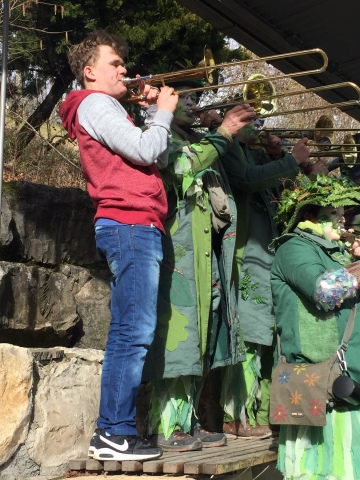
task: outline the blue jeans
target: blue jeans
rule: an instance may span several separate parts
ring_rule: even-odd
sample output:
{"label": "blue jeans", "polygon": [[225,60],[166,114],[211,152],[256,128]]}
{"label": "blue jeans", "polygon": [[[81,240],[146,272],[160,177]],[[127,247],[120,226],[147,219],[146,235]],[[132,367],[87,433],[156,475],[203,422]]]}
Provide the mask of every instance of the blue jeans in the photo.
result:
{"label": "blue jeans", "polygon": [[104,428],[112,435],[136,435],[136,398],[140,387],[145,356],[153,340],[157,321],[157,303],[160,263],[162,259],[161,233],[156,227],[136,225],[119,224],[108,226],[95,226],[96,245],[101,256],[106,258],[112,274],[111,281],[111,322],[104,357],[101,382],[100,412],[97,424],[99,428]]}

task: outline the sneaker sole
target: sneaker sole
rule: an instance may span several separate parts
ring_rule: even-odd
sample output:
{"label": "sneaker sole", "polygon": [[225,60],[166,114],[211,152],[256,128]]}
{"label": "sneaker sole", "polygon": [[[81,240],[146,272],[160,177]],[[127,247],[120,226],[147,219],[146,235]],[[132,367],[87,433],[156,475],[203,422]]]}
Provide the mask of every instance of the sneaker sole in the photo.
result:
{"label": "sneaker sole", "polygon": [[152,454],[135,454],[116,452],[112,449],[103,448],[103,449],[95,450],[93,456],[94,459],[99,460],[115,460],[119,461],[130,460],[140,460],[155,459],[161,457],[162,453]]}
{"label": "sneaker sole", "polygon": [[173,446],[157,444],[157,446],[161,448],[163,451],[176,452],[196,451],[201,450],[203,446],[202,442],[197,442],[190,445],[180,446]]}
{"label": "sneaker sole", "polygon": [[237,438],[243,440],[253,440],[255,439],[262,440],[270,438],[274,436],[272,433],[269,433],[261,436],[249,435],[250,436],[232,434],[226,433],[227,436],[232,439],[236,439]]}
{"label": "sneaker sole", "polygon": [[226,445],[227,443],[227,441],[221,440],[223,441],[215,442],[202,442],[202,447],[205,448],[221,447]]}
{"label": "sneaker sole", "polygon": [[91,458],[93,458],[95,452],[95,448],[93,447],[89,447],[88,452],[88,456]]}

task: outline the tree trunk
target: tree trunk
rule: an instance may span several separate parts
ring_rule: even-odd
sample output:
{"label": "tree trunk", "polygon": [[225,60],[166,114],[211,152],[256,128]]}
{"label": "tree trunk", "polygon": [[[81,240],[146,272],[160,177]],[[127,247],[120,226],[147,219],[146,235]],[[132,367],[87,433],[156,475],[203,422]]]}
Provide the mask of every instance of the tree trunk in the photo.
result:
{"label": "tree trunk", "polygon": [[22,151],[24,150],[34,137],[36,133],[40,130],[41,125],[47,120],[48,120],[56,105],[63,95],[74,78],[70,70],[60,72],[56,78],[48,94],[44,100],[29,117],[27,120],[18,131],[17,150],[16,156],[19,157]]}

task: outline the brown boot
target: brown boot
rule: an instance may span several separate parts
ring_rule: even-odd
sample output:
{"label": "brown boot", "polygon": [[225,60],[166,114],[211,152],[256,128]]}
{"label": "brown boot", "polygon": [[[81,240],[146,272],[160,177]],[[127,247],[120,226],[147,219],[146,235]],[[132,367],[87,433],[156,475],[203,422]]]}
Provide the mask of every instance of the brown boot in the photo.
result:
{"label": "brown boot", "polygon": [[258,425],[254,427],[246,423],[246,428],[241,424],[240,420],[234,420],[234,421],[223,423],[223,429],[224,433],[231,434],[239,437],[251,439],[249,438],[257,438],[262,439],[269,438],[275,434],[271,427]]}

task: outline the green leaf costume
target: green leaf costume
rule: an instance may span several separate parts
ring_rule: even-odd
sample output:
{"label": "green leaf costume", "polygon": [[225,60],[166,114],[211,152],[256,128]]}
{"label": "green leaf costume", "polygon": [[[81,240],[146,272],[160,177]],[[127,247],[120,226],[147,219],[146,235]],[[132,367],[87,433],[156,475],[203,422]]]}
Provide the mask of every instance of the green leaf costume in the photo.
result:
{"label": "green leaf costume", "polygon": [[[317,281],[324,273],[341,268],[344,258],[341,242],[331,241],[318,233],[315,228],[309,228],[309,222],[298,223],[301,218],[301,208],[308,204],[327,206],[359,204],[359,187],[349,187],[345,181],[319,176],[314,182],[304,178],[290,191],[285,191],[284,202],[280,204],[279,214],[288,225],[288,233],[277,239],[273,244],[276,251],[271,273],[271,282],[277,327],[281,337],[281,349],[288,362],[305,363],[322,361],[336,350],[342,338],[352,306],[359,298],[345,299],[340,307],[327,311],[317,308],[315,294]],[[359,440],[360,436],[360,407],[344,403],[327,412],[326,417],[327,422],[325,427],[298,426],[281,426],[279,441],[278,467],[283,474],[285,480],[357,480],[360,476]],[[345,356],[349,373],[356,382],[360,383],[360,309],[358,305],[354,327]]]}
{"label": "green leaf costume", "polygon": [[188,432],[196,416],[197,402],[204,378],[211,368],[235,364],[246,359],[239,319],[236,309],[235,288],[232,272],[236,233],[237,213],[232,195],[228,196],[232,220],[218,234],[213,230],[211,218],[213,209],[208,191],[205,187],[205,174],[210,171],[223,182],[226,190],[231,192],[218,158],[228,155],[228,140],[216,131],[208,133],[203,137],[193,131],[191,139],[183,137],[178,130],[173,130],[169,166],[163,172],[163,177],[168,193],[169,209],[163,245],[164,258],[161,267],[158,306],[158,325],[152,348],[148,356],[145,371],[145,378],[154,380],[152,405],[149,416],[149,432],[163,432],[167,438],[176,427]]}

